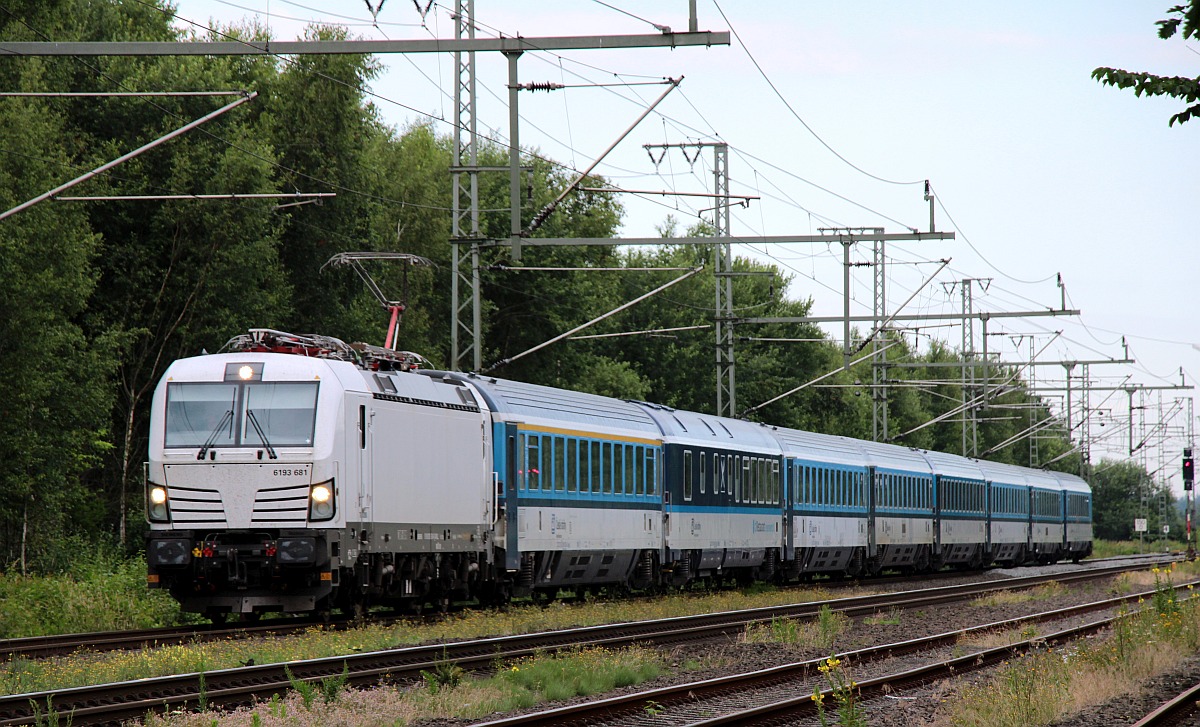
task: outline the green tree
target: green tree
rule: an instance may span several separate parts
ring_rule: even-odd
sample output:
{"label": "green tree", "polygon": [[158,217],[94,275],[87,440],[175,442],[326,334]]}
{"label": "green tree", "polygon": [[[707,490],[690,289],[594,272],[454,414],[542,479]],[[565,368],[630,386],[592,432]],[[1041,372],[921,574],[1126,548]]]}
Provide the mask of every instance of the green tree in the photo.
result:
{"label": "green tree", "polygon": [[[1165,496],[1174,499],[1161,485],[1156,485],[1142,466],[1130,461],[1101,460],[1089,478],[1093,493],[1093,513],[1094,533],[1097,538],[1109,540],[1126,540],[1136,537],[1134,530],[1134,520],[1144,516],[1148,517],[1148,537],[1153,538],[1160,532],[1163,524],[1173,525],[1173,531],[1179,531],[1173,522],[1164,523],[1159,521],[1159,499]],[[1146,497],[1149,504],[1146,514],[1142,512],[1142,497]]]}
{"label": "green tree", "polygon": [[[22,571],[43,559],[53,542],[44,535],[52,532],[59,541],[72,534],[86,533],[103,522],[103,504],[80,480],[106,449],[109,391],[113,361],[109,338],[81,328],[77,322],[97,282],[93,264],[100,238],[89,229],[83,207],[45,201],[0,222],[0,377],[9,382],[0,407],[0,564],[18,562]],[[0,169],[0,210],[6,210],[57,185],[72,167],[62,114],[46,99],[0,99],[0,148],[12,152]],[[36,89],[39,68],[14,73],[19,82],[9,88]]]}
{"label": "green tree", "polygon": [[[1133,72],[1101,66],[1092,72],[1092,77],[1104,84],[1123,89],[1132,88],[1137,96],[1170,96],[1192,105],[1170,117],[1169,124],[1184,123],[1200,113],[1200,77],[1162,76],[1146,72]],[[1194,0],[1189,0],[1188,4],[1173,6],[1167,11],[1171,17],[1157,21],[1159,38],[1170,39],[1182,30],[1182,36],[1185,41],[1200,37],[1200,5]]]}

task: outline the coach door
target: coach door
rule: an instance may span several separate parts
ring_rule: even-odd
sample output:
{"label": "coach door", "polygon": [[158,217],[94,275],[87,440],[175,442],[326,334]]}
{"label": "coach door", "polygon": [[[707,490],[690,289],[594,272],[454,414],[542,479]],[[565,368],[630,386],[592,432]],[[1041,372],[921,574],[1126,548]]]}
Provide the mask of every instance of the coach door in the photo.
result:
{"label": "coach door", "polygon": [[875,467],[868,467],[867,471],[868,493],[867,543],[867,559],[873,558],[877,555],[876,520],[877,496],[881,485]]}
{"label": "coach door", "polygon": [[518,547],[518,484],[524,472],[523,462],[525,457],[523,437],[518,435],[518,425],[507,422],[504,426],[504,462],[501,471],[503,475],[503,491],[504,495],[503,506],[505,522],[505,568],[510,571],[520,570],[521,556]]}

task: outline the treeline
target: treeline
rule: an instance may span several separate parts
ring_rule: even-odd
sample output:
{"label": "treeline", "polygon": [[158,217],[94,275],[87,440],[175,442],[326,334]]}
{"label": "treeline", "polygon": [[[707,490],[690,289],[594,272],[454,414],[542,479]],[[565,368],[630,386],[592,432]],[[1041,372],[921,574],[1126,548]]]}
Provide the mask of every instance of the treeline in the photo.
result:
{"label": "treeline", "polygon": [[[7,387],[0,408],[0,567],[54,569],[79,550],[105,540],[134,550],[142,537],[142,473],[152,392],[165,367],[175,358],[219,350],[230,337],[256,326],[381,343],[387,316],[351,269],[324,265],[342,251],[401,251],[429,258],[436,266],[411,269],[400,347],[420,353],[438,367],[449,366],[451,318],[451,141],[428,124],[398,130],[385,124],[366,89],[379,68],[371,57],[28,57],[0,56],[0,89],[25,92],[254,91],[256,99],[71,190],[78,196],[334,192],[319,203],[283,206],[294,199],[44,202],[0,221],[0,374]],[[706,411],[715,409],[712,247],[691,245],[631,250],[614,247],[526,248],[521,265],[561,268],[707,267],[704,272],[587,331],[592,334],[675,328],[669,333],[563,341],[493,371],[499,376]],[[0,212],[227,104],[231,97],[21,97],[0,97]],[[679,271],[518,272],[505,269],[507,250],[490,249],[483,259],[484,365],[513,356],[679,276]],[[901,433],[943,416],[899,440],[902,444],[956,452],[963,448],[958,373],[958,353],[940,344],[918,356],[905,341],[891,338],[888,361],[920,366],[888,369],[894,382],[888,401],[890,433]],[[169,40],[182,38],[161,4],[26,0],[0,14],[0,36],[10,41]],[[736,328],[738,408],[758,404],[841,366],[841,351],[813,325],[761,325]],[[872,427],[872,370],[862,363],[749,415],[776,424],[869,439]],[[980,415],[979,451],[986,452],[1050,414],[1044,402],[1030,398],[1014,371],[992,370],[988,379],[1009,385]],[[784,299],[787,272],[758,261],[737,259],[737,270],[767,274],[733,278],[738,316],[803,316],[812,301]],[[611,237],[619,232],[623,208],[611,196],[575,193],[536,234],[548,237]],[[573,174],[529,150],[523,163],[534,168],[522,215],[526,220],[564,189]],[[483,236],[507,238],[508,179],[502,174],[480,174]],[[1028,465],[1033,443],[1024,438],[987,456]],[[384,291],[399,296],[402,267],[380,265],[371,271]],[[1060,437],[1037,440],[1037,461],[1051,461],[1069,449]],[[263,38],[260,28],[226,28],[210,39]],[[505,165],[507,150],[485,144],[480,164]],[[343,38],[339,29],[310,29],[309,38]],[[1055,467],[1078,468],[1074,455],[1056,460]]]}

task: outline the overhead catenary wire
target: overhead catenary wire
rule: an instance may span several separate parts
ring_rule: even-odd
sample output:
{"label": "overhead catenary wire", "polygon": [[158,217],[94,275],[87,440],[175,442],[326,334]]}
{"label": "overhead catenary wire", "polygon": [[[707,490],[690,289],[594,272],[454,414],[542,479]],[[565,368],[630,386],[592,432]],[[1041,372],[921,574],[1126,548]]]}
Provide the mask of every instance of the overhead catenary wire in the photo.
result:
{"label": "overhead catenary wire", "polygon": [[[944,209],[944,204],[943,206],[943,211]],[[1085,325],[1085,329],[1086,331],[1086,327]],[[952,221],[953,223],[953,220]],[[955,227],[956,227],[956,226],[955,225]],[[990,263],[989,262],[989,264],[990,264]]]}

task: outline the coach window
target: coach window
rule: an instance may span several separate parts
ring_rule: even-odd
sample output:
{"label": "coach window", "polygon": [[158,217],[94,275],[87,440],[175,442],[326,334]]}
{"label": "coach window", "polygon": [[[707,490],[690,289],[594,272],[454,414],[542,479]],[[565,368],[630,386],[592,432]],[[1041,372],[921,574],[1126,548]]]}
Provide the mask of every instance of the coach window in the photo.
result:
{"label": "coach window", "polygon": [[745,457],[745,471],[746,505],[754,504],[755,473],[754,468],[754,457]]}
{"label": "coach window", "polygon": [[565,488],[565,447],[562,437],[553,436],[549,438],[551,447],[548,459],[550,479],[550,489],[561,491]]}
{"label": "coach window", "polygon": [[601,466],[600,447],[600,442],[596,441],[591,441],[587,444],[590,451],[590,456],[587,463],[588,481],[588,485],[590,492],[597,493],[601,492],[600,470]]}
{"label": "coach window", "polygon": [[634,483],[629,481],[629,444],[613,444],[613,456],[617,458],[612,464],[612,492],[619,494],[628,494],[634,487]]}
{"label": "coach window", "polygon": [[703,495],[707,493],[708,467],[707,463],[708,459],[706,452],[701,452],[699,458],[699,486],[700,494]]}
{"label": "coach window", "polygon": [[737,478],[739,493],[739,502],[744,504],[749,502],[750,498],[750,492],[749,457],[743,455],[738,457],[737,472]]}
{"label": "coach window", "polygon": [[519,489],[527,489],[528,485],[526,473],[526,467],[525,463],[527,446],[525,433],[518,432],[516,439],[516,448],[512,455],[516,461],[514,463],[517,470],[516,475],[517,485]]}
{"label": "coach window", "polygon": [[624,494],[627,485],[624,478],[625,470],[625,446],[619,443],[614,443],[613,447],[614,453],[613,467],[614,493],[618,495]]}
{"label": "coach window", "polygon": [[780,475],[780,463],[776,460],[771,460],[772,484],[772,495],[771,504],[776,505],[780,504],[781,484]]}
{"label": "coach window", "polygon": [[692,500],[693,486],[693,480],[692,453],[689,449],[683,452],[683,487],[684,499],[688,501]]}
{"label": "coach window", "polygon": [[761,481],[760,504],[766,504],[770,502],[770,493],[771,487],[770,478],[769,461],[762,459],[758,461],[761,469]]}
{"label": "coach window", "polygon": [[734,455],[730,457],[730,480],[733,486],[733,499],[734,503],[740,503],[742,500],[742,455]]}
{"label": "coach window", "polygon": [[657,483],[658,485],[657,469],[656,465],[657,461],[657,453],[655,449],[647,447],[645,453],[645,467],[647,487],[646,488],[646,494],[653,496],[657,494],[658,490]]}
{"label": "coach window", "polygon": [[540,489],[540,448],[539,443],[540,437],[537,435],[528,435],[525,468],[527,474],[528,488],[534,490]]}
{"label": "coach window", "polygon": [[770,485],[769,480],[769,473],[768,464],[765,459],[757,459],[757,465],[759,472],[759,480],[758,503],[761,504],[768,502]]}
{"label": "coach window", "polygon": [[633,489],[628,494],[645,495],[645,488],[643,461],[644,457],[643,452],[643,447],[635,445],[627,445],[627,475],[632,484]]}
{"label": "coach window", "polygon": [[577,439],[571,438],[566,440],[567,452],[567,460],[566,464],[567,474],[567,490],[572,492],[579,491],[578,460],[578,449],[579,443]]}
{"label": "coach window", "polygon": [[601,445],[601,452],[599,472],[601,488],[604,493],[608,494],[612,494],[612,473],[613,451],[611,442],[603,442]]}

